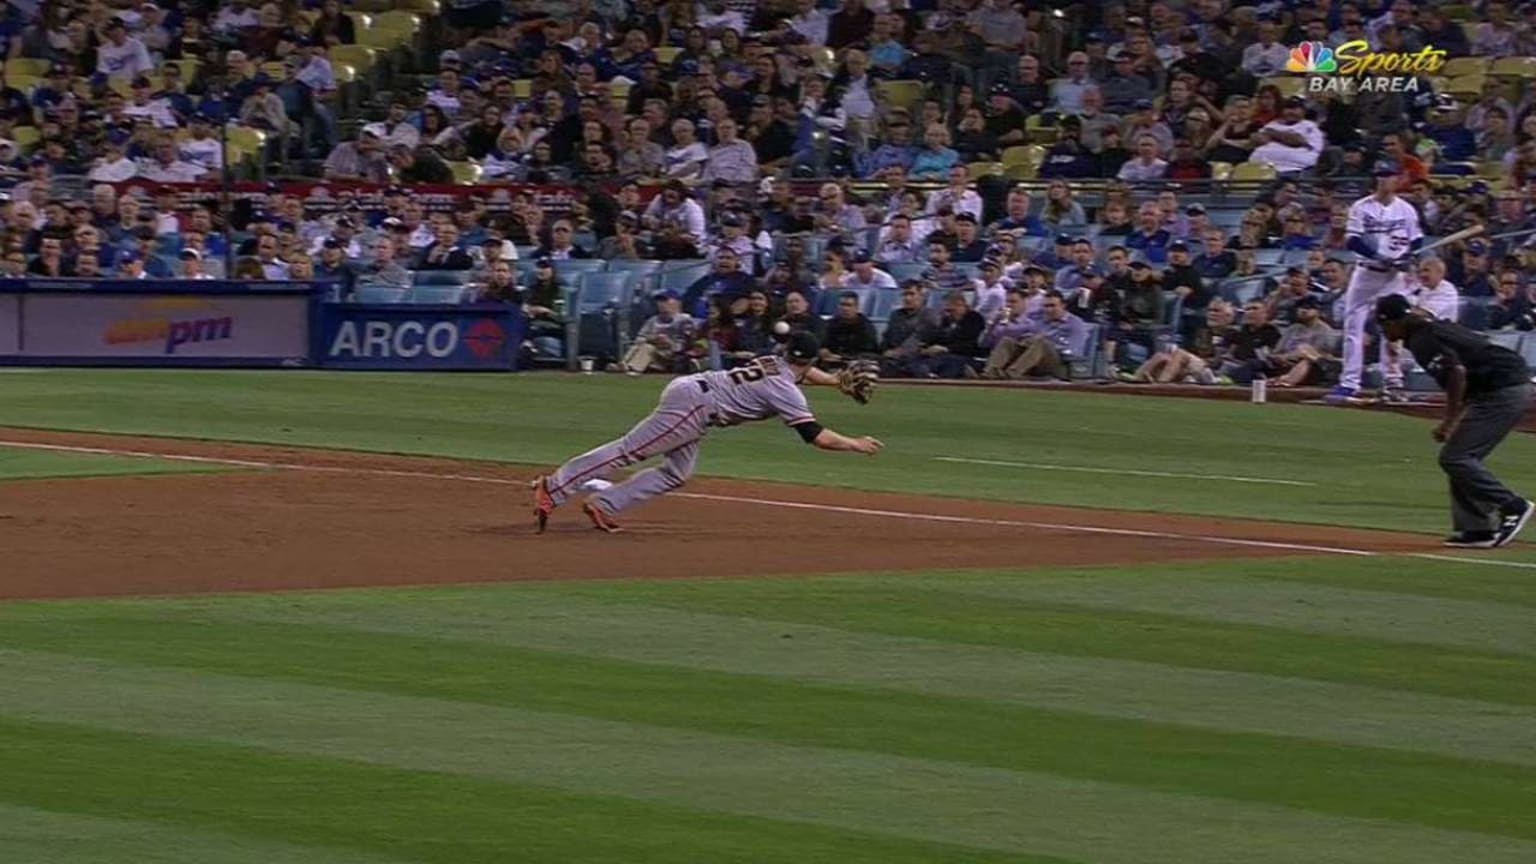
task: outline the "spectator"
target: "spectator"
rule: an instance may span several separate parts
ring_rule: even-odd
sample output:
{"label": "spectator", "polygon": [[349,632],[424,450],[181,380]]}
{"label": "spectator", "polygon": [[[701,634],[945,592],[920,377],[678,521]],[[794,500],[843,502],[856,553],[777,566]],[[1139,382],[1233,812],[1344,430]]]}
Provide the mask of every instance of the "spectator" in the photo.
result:
{"label": "spectator", "polygon": [[[1019,379],[1039,375],[1065,380],[1069,375],[1070,358],[1085,355],[1089,336],[1087,325],[1077,316],[1068,313],[1066,301],[1058,291],[1048,291],[1043,299],[1041,316],[1037,318],[1026,317],[1021,339],[1013,336],[1001,336],[993,348],[983,372],[991,372],[990,378]],[[1023,308],[1023,296],[1015,293],[1017,308]],[[1008,315],[1012,317],[1015,307],[1010,307]]]}
{"label": "spectator", "polygon": [[117,278],[129,281],[147,280],[152,277],[145,268],[145,260],[137,251],[129,250],[118,257],[118,269]]}
{"label": "spectator", "polygon": [[1042,178],[1081,178],[1096,177],[1100,175],[1100,160],[1083,140],[1083,121],[1077,116],[1067,116],[1061,121],[1058,140],[1048,149],[1038,172]]}
{"label": "spectator", "polygon": [[[473,262],[469,254],[459,243],[459,228],[450,221],[445,220],[437,225],[434,241],[420,251],[417,257],[415,269],[427,271],[466,271],[473,268]],[[540,258],[548,257],[541,249]]]}
{"label": "spectator", "polygon": [[523,311],[528,320],[527,338],[523,349],[530,359],[534,356],[555,358],[564,356],[565,320],[565,287],[558,278],[551,259],[541,257],[536,259],[533,277],[522,292]]}
{"label": "spectator", "polygon": [[955,237],[954,247],[951,251],[951,256],[954,261],[964,263],[978,263],[985,257],[989,244],[978,236],[977,218],[968,212],[957,213],[954,219]]}
{"label": "spectator", "polygon": [[758,169],[756,153],[751,144],[737,137],[738,129],[736,121],[726,116],[713,128],[717,138],[717,144],[710,149],[699,179],[705,183],[722,182],[743,185],[756,182]]}
{"label": "spectator", "polygon": [[[203,268],[203,254],[195,248],[184,248],[178,254],[181,267],[179,278],[189,280],[210,280],[216,278]],[[94,274],[86,274],[83,269],[78,275],[83,277]],[[82,263],[87,259],[81,259]],[[94,262],[95,258],[89,259]]]}
{"label": "spectator", "polygon": [[1519,273],[1513,270],[1502,271],[1494,284],[1494,294],[1487,306],[1488,321],[1487,326],[1489,330],[1515,329],[1522,331],[1531,331],[1536,323],[1536,316],[1526,292],[1521,289]]}
{"label": "spectator", "polygon": [[1168,246],[1168,261],[1169,265],[1163,274],[1163,289],[1182,299],[1184,308],[1189,311],[1202,311],[1211,298],[1212,293],[1206,286],[1200,273],[1192,264],[1191,252],[1187,244],[1182,241],[1176,241]]}
{"label": "spectator", "polygon": [[1342,367],[1342,362],[1338,354],[1341,335],[1323,320],[1318,299],[1314,296],[1307,296],[1297,301],[1294,307],[1295,321],[1283,332],[1273,353],[1269,355],[1266,373],[1273,378],[1276,387],[1317,386],[1333,383]]}
{"label": "spectator", "polygon": [[906,214],[896,213],[890,217],[886,230],[879,243],[875,256],[881,264],[911,263],[919,261],[923,246],[913,235],[912,221]]}
{"label": "spectator", "polygon": [[990,319],[1005,303],[1006,290],[1013,284],[1003,277],[1003,264],[998,258],[985,258],[981,263],[980,270],[981,277],[974,282],[975,311],[985,319]]}
{"label": "spectator", "polygon": [[1089,73],[1089,59],[1087,54],[1081,51],[1075,51],[1067,57],[1067,75],[1052,82],[1051,89],[1052,102],[1057,110],[1064,114],[1074,114],[1083,108],[1083,95],[1088,89],[1096,87]]}
{"label": "spectator", "polygon": [[589,252],[574,242],[574,225],[569,219],[561,219],[554,222],[551,227],[548,241],[535,253],[536,257],[546,257],[552,260],[585,259],[592,257]]}
{"label": "spectator", "polygon": [[966,370],[971,368],[980,350],[979,341],[986,323],[980,315],[971,309],[964,293],[955,290],[945,295],[944,312],[937,325],[922,342],[916,356],[907,362],[907,370],[913,378],[966,378]]}
{"label": "spectator", "polygon": [[1220,280],[1232,274],[1236,268],[1236,255],[1226,247],[1226,240],[1220,228],[1211,227],[1205,230],[1202,240],[1202,252],[1193,262],[1196,271],[1203,279]]}
{"label": "spectator", "polygon": [[942,242],[928,242],[928,258],[929,266],[922,271],[921,277],[924,282],[948,294],[965,290],[971,287],[971,278],[952,263],[951,258],[952,251],[948,245]]}
{"label": "spectator", "polygon": [[681,301],[674,291],[662,291],[653,296],[658,311],[642,325],[632,345],[621,362],[608,367],[609,371],[623,371],[631,375],[638,375],[649,371],[664,372],[678,371],[678,364],[684,348],[694,339],[697,323],[693,318],[681,311]]}
{"label": "spectator", "polygon": [[784,311],[777,321],[784,323],[790,328],[790,332],[809,332],[820,337],[821,321],[811,313],[810,302],[805,292],[798,290],[791,290],[784,296]]}
{"label": "spectator", "polygon": [[1125,379],[1134,383],[1159,383],[1164,384],[1177,382],[1194,383],[1198,380],[1214,383],[1214,373],[1208,373],[1209,364],[1214,362],[1217,350],[1224,345],[1235,321],[1235,311],[1228,301],[1217,298],[1206,307],[1203,326],[1195,330],[1193,336],[1180,347],[1155,353],[1132,374]]}
{"label": "spectator", "polygon": [[1136,157],[1122,165],[1117,174],[1118,179],[1130,182],[1143,182],[1162,179],[1167,173],[1168,163],[1158,157],[1159,148],[1156,138],[1149,134],[1143,134],[1136,141]]}
{"label": "spectator", "polygon": [[121,18],[115,16],[108,19],[101,28],[105,38],[96,49],[96,74],[112,78],[132,79],[138,76],[151,74],[154,70],[154,65],[143,42],[137,38],[129,36],[125,25]]}
{"label": "spectator", "polygon": [[1202,383],[1211,383],[1213,377],[1216,382],[1248,385],[1256,377],[1261,377],[1269,367],[1268,359],[1271,351],[1279,344],[1281,334],[1278,329],[1268,321],[1268,308],[1263,301],[1255,299],[1244,305],[1241,326],[1233,330],[1223,346],[1216,352],[1214,368],[1202,376]]}
{"label": "spectator", "polygon": [[895,280],[886,272],[875,267],[874,259],[867,251],[860,249],[853,254],[851,271],[842,275],[841,288],[865,288],[877,290],[895,290],[897,286]]}
{"label": "spectator", "polygon": [[1284,100],[1280,118],[1266,124],[1254,137],[1257,147],[1252,151],[1249,161],[1270,163],[1282,174],[1307,170],[1316,164],[1326,142],[1321,131],[1314,122],[1305,118],[1305,101],[1298,96]]}
{"label": "spectator", "polygon": [[842,367],[852,360],[875,355],[880,351],[879,338],[873,324],[860,310],[860,299],[858,294],[853,292],[840,293],[836,310],[831,320],[825,325],[820,354],[817,365],[823,369],[834,370]]}
{"label": "spectator", "polygon": [[1166,263],[1167,257],[1167,248],[1171,242],[1171,235],[1162,225],[1162,215],[1156,203],[1148,201],[1141,204],[1138,209],[1136,227],[1126,235],[1125,246],[1142,254],[1149,263],[1158,264]]}
{"label": "spectator", "polygon": [[665,176],[675,179],[685,180],[697,178],[703,170],[709,158],[709,153],[705,145],[697,140],[695,125],[685,118],[679,118],[672,123],[671,130],[673,141],[672,147],[665,151]]}
{"label": "spectator", "polygon": [[389,163],[381,147],[378,130],[364,127],[356,141],[343,141],[334,148],[325,161],[324,172],[326,179],[342,181],[386,182],[389,178]]}
{"label": "spectator", "polygon": [[716,255],[712,272],[702,276],[686,289],[683,298],[683,309],[697,318],[707,317],[709,304],[719,301],[727,309],[737,297],[745,298],[754,286],[751,276],[741,270],[740,259],[733,249],[722,247]]}
{"label": "spectator", "polygon": [[355,284],[406,289],[412,285],[412,274],[398,262],[399,248],[394,240],[386,236],[380,236],[373,241],[371,260],[359,270]]}
{"label": "spectator", "polygon": [[913,179],[934,180],[944,178],[947,174],[959,161],[958,153],[949,147],[950,141],[950,133],[942,124],[935,123],[927,126],[924,133],[923,146],[914,156],[909,173]]}
{"label": "spectator", "polygon": [[1277,75],[1284,71],[1289,57],[1289,49],[1278,41],[1280,31],[1276,22],[1270,18],[1259,22],[1257,41],[1243,50],[1242,70],[1257,78],[1262,78]]}
{"label": "spectator", "polygon": [[279,245],[278,238],[270,233],[258,237],[255,244],[256,260],[262,272],[261,278],[268,280],[285,280],[289,278],[289,265],[279,257]]}
{"label": "spectator", "polygon": [[657,257],[662,259],[698,257],[698,246],[706,237],[704,209],[689,196],[686,185],[679,181],[673,181],[664,186],[661,193],[653,198],[642,216],[642,224],[651,231]]}
{"label": "spectator", "polygon": [[63,254],[63,242],[55,237],[45,237],[40,241],[38,255],[26,266],[26,274],[54,278],[62,278],[70,275]]}

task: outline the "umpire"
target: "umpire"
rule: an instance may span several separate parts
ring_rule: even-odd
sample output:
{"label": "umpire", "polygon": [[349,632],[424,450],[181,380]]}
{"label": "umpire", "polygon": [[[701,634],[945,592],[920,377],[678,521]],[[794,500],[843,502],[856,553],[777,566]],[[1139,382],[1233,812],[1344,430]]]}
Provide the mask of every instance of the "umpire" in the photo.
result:
{"label": "umpire", "polygon": [[1433,431],[1434,439],[1443,443],[1438,462],[1449,479],[1453,528],[1444,545],[1463,548],[1497,548],[1511,542],[1536,510],[1536,505],[1506,488],[1482,462],[1523,417],[1532,399],[1531,375],[1520,355],[1491,343],[1482,335],[1452,322],[1412,310],[1408,299],[1400,295],[1386,295],[1376,303],[1376,317],[1387,340],[1403,340],[1420,365],[1436,379],[1447,395],[1444,419]]}

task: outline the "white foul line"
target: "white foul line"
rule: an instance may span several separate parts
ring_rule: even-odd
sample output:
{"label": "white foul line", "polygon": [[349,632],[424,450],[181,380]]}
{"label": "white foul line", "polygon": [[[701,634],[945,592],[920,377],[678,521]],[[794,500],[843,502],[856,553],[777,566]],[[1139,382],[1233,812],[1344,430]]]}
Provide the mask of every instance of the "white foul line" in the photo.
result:
{"label": "white foul line", "polygon": [[[1010,520],[852,507],[837,505],[701,493],[673,492],[672,497],[909,520],[984,525],[1143,538],[1364,557],[1398,556],[1437,561],[1531,569],[1536,569],[1536,562],[1527,562],[1406,552],[1399,553],[1293,543],[1072,524]],[[525,481],[485,476],[353,467],[324,466],[106,448],[0,440],[0,447],[157,459],[253,468],[493,484],[526,487]]]}
{"label": "white foul line", "polygon": [[937,461],[1021,468],[1039,470],[1075,472],[1114,475],[1178,479],[1212,480],[1245,483],[1309,487],[1320,485],[1312,482],[1227,475],[1220,475],[1151,471],[1130,469],[1114,469],[1041,463],[940,456],[933,458]]}

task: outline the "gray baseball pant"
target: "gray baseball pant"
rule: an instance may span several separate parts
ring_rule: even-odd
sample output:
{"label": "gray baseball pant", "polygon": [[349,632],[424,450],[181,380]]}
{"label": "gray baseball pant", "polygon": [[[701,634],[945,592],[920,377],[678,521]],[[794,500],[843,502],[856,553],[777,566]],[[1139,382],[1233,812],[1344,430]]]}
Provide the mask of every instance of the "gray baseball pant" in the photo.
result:
{"label": "gray baseball pant", "polygon": [[657,408],[622,437],[580,455],[561,466],[547,481],[549,493],[557,505],[578,493],[581,484],[595,478],[607,479],[616,470],[663,453],[665,461],[659,466],[642,471],[594,496],[594,500],[605,513],[615,513],[682,486],[695,470],[699,441],[707,431],[710,412],[704,393],[695,379],[687,377],[672,380],[662,392]]}
{"label": "gray baseball pant", "polygon": [[1453,529],[1459,531],[1490,531],[1497,527],[1500,511],[1515,507],[1523,498],[1506,488],[1482,462],[1522,419],[1532,398],[1532,386],[1523,384],[1500,389],[1468,400],[1463,418],[1454,433],[1443,445],[1439,455],[1439,463],[1449,480]]}

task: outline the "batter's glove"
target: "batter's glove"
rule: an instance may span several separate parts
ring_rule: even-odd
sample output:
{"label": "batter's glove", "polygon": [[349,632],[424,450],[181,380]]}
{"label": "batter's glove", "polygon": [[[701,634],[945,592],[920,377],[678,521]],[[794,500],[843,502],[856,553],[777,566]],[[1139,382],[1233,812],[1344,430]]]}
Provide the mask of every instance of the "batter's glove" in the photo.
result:
{"label": "batter's glove", "polygon": [[879,380],[878,363],[871,360],[854,360],[837,373],[837,384],[839,390],[861,404],[866,404],[872,399]]}

